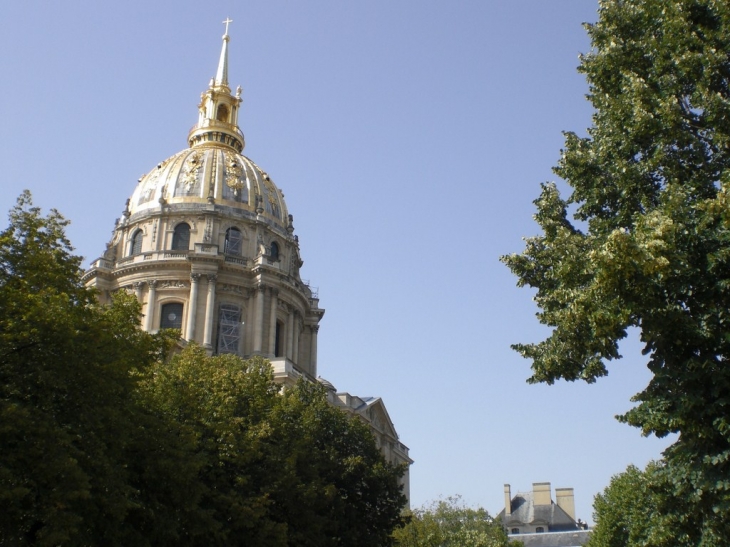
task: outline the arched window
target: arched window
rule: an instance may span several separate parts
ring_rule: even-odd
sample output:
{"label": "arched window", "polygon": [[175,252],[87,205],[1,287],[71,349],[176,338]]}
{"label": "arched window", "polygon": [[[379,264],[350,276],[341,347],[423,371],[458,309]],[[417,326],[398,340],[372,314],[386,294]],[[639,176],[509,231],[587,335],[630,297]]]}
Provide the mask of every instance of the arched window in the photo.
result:
{"label": "arched window", "polygon": [[183,305],[182,303],[170,303],[162,305],[161,309],[160,329],[176,329],[180,330],[182,327]]}
{"label": "arched window", "polygon": [[173,235],[172,244],[172,250],[189,250],[190,236],[190,226],[186,223],[180,223],[175,227]]}
{"label": "arched window", "polygon": [[272,242],[270,246],[270,258],[273,262],[274,261],[279,259],[279,247],[277,243],[276,242]]}
{"label": "arched window", "polygon": [[519,528],[512,528],[510,533],[513,534],[519,534]]}
{"label": "arched window", "polygon": [[234,227],[233,227],[226,230],[224,249],[224,254],[237,255],[242,255],[242,234],[240,230]]}
{"label": "arched window", "polygon": [[140,255],[142,251],[142,245],[143,233],[141,230],[137,230],[134,234],[131,240],[130,251],[130,256]]}
{"label": "arched window", "polygon": [[238,353],[241,334],[241,311],[240,307],[230,304],[221,304],[219,312],[218,337],[217,350],[219,354],[228,353]]}
{"label": "arched window", "polygon": [[536,528],[536,533],[544,533],[544,527],[540,526]]}
{"label": "arched window", "polygon": [[229,120],[229,112],[228,108],[225,104],[221,104],[218,106],[216,118],[219,121],[228,122]]}

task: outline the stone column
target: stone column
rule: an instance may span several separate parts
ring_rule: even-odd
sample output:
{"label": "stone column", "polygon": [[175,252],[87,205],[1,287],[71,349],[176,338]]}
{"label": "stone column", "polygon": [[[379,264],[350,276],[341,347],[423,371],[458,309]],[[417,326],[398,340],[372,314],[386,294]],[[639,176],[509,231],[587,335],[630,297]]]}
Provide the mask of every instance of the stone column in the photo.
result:
{"label": "stone column", "polygon": [[293,361],[293,342],[294,320],[294,309],[290,307],[288,316],[287,321],[287,340],[285,356],[291,361]]}
{"label": "stone column", "polygon": [[253,349],[254,353],[260,354],[262,350],[263,336],[263,317],[264,307],[265,285],[259,284],[256,289],[255,317],[253,326],[254,332],[254,344]]}
{"label": "stone column", "polygon": [[156,292],[157,280],[148,280],[148,285],[147,306],[145,319],[144,330],[148,332],[153,332],[153,322],[154,312],[156,304]]}
{"label": "stone column", "polygon": [[268,353],[272,356],[275,356],[276,331],[278,303],[278,290],[271,288],[270,291],[270,314],[269,318],[270,322],[269,329],[269,349]]}
{"label": "stone column", "polygon": [[311,328],[310,363],[310,374],[316,378],[317,366],[317,336],[319,328],[319,325],[312,325]]}
{"label": "stone column", "polygon": [[141,304],[143,301],[143,287],[144,283],[142,282],[135,282],[133,285],[135,291],[135,295],[137,299],[137,301]]}
{"label": "stone column", "polygon": [[189,299],[186,334],[185,339],[191,341],[194,339],[196,322],[197,298],[198,294],[199,282],[201,275],[192,272],[190,276],[191,284]]}
{"label": "stone column", "polygon": [[204,334],[204,347],[208,348],[212,348],[212,338],[215,304],[216,281],[217,277],[216,275],[207,275],[208,282],[208,286],[206,306],[206,312]]}

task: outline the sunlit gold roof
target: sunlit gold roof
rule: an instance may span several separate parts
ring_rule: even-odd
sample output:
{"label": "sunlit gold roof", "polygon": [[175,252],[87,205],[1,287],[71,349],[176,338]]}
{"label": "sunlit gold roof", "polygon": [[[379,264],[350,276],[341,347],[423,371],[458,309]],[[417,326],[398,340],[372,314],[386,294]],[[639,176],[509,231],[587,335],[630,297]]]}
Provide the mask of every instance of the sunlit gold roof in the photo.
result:
{"label": "sunlit gold roof", "polygon": [[141,179],[130,200],[129,211],[131,215],[149,209],[159,208],[161,204],[194,203],[206,204],[213,203],[245,210],[268,217],[280,224],[285,224],[288,214],[282,193],[274,184],[266,173],[248,158],[224,146],[209,145],[192,147],[178,153],[159,164]]}
{"label": "sunlit gold roof", "polygon": [[130,200],[128,214],[133,215],[167,205],[184,204],[189,208],[199,204],[216,204],[247,211],[252,215],[268,218],[281,226],[287,226],[288,213],[281,191],[276,187],[267,174],[249,159],[241,154],[246,142],[238,124],[239,107],[242,102],[240,85],[232,95],[228,82],[228,45],[229,41],[227,20],[220,57],[215,77],[211,79],[208,89],[201,94],[201,101],[198,107],[198,121],[189,132],[188,141],[190,147],[161,162],[141,178]]}

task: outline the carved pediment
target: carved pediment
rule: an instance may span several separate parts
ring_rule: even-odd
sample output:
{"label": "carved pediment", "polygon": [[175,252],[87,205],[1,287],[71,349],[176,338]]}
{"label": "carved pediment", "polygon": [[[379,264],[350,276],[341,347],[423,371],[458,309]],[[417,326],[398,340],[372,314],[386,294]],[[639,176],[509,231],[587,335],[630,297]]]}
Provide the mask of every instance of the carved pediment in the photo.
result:
{"label": "carved pediment", "polygon": [[381,398],[374,398],[367,402],[367,408],[366,413],[369,421],[375,429],[392,438],[398,440],[398,435]]}

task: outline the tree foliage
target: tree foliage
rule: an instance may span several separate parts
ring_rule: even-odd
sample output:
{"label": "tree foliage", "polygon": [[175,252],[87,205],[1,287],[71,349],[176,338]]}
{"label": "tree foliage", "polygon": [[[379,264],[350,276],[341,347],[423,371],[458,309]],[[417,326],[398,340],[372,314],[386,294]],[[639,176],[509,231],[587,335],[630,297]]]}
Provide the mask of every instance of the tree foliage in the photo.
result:
{"label": "tree foliage", "polygon": [[97,307],[93,294],[81,285],[80,259],[71,253],[71,247],[63,232],[67,223],[55,210],[45,218],[31,205],[30,195],[25,193],[10,214],[10,226],[0,234],[0,447],[0,500],[4,509],[0,514],[0,536],[8,545],[56,545],[69,542],[109,543],[108,538],[122,538],[123,517],[135,506],[133,482],[125,464],[129,449],[142,441],[135,425],[136,412],[131,402],[135,372],[143,370],[162,353],[161,341],[137,329],[139,306],[120,294],[112,308]]}
{"label": "tree foliage", "polygon": [[189,438],[193,439],[195,458],[201,463],[200,478],[204,487],[200,504],[215,524],[215,535],[206,535],[193,543],[256,546],[383,546],[389,544],[391,530],[401,522],[400,512],[406,501],[398,482],[404,469],[386,463],[366,425],[328,404],[323,386],[304,381],[281,393],[274,382],[270,365],[262,358],[243,360],[233,355],[209,356],[197,345],[191,344],[167,363],[159,362],[143,387],[146,404],[181,425]]}
{"label": "tree foliage", "polygon": [[630,464],[625,472],[614,476],[606,490],[594,498],[594,517],[595,524],[587,547],[634,547],[650,545],[649,538],[651,531],[657,529],[657,504],[649,485],[650,468],[645,472]]}
{"label": "tree foliage", "polygon": [[67,223],[55,210],[44,218],[25,193],[10,214],[10,226],[0,234],[0,506],[0,544],[12,546],[101,545],[131,545],[364,546],[387,546],[405,501],[398,481],[404,469],[386,463],[367,427],[328,404],[324,390],[318,384],[302,383],[282,393],[273,380],[270,364],[259,358],[247,361],[230,355],[210,357],[194,343],[170,357],[171,334],[150,335],[139,329],[140,307],[136,299],[120,290],[109,308],[98,305],[93,292],[82,286],[80,264],[63,232]]}
{"label": "tree foliage", "polygon": [[513,346],[532,362],[532,382],[553,382],[558,379],[594,381],[607,373],[607,362],[619,358],[618,343],[632,326],[639,329],[652,378],[648,386],[633,398],[639,404],[620,419],[651,434],[679,433],[679,439],[665,452],[667,488],[692,506],[685,523],[702,542],[730,536],[730,422],[727,409],[730,396],[730,126],[730,4],[722,0],[602,0],[597,24],[587,26],[593,49],[581,58],[580,71],[586,75],[595,112],[587,138],[567,132],[565,147],[555,172],[569,184],[571,193],[564,199],[555,184],[543,184],[535,216],[544,234],[529,239],[522,254],[502,257],[522,285],[537,288],[538,320],[554,329],[544,342]]}
{"label": "tree foliage", "polygon": [[481,507],[476,509],[465,506],[460,497],[456,496],[435,502],[425,508],[413,511],[407,524],[395,531],[394,536],[399,547],[496,547],[519,546],[521,542],[510,543],[501,523],[495,520]]}
{"label": "tree foliage", "polygon": [[727,539],[706,535],[698,538],[697,531],[687,528],[686,516],[692,511],[692,501],[672,495],[671,477],[666,471],[666,462],[650,462],[643,471],[631,464],[624,472],[614,476],[603,493],[597,495],[594,500],[594,526],[587,547],[691,547],[699,545],[721,545],[727,543]]}

